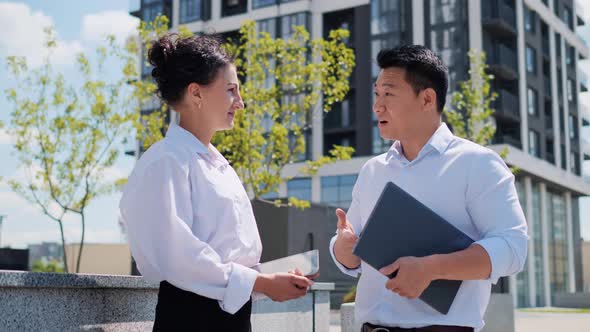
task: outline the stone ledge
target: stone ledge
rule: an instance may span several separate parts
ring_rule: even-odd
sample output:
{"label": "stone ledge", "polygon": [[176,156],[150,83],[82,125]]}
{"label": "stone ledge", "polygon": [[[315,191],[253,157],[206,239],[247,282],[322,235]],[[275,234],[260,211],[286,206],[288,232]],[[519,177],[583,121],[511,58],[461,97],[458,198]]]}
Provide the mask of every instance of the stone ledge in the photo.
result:
{"label": "stone ledge", "polygon": [[[145,289],[158,289],[160,284],[150,282],[139,276],[105,275],[86,274],[33,272],[21,271],[0,271],[0,288],[7,287],[15,287],[26,288],[30,287],[43,288],[106,288]],[[311,290],[326,291],[334,290],[334,283],[321,283],[317,282],[311,288]]]}

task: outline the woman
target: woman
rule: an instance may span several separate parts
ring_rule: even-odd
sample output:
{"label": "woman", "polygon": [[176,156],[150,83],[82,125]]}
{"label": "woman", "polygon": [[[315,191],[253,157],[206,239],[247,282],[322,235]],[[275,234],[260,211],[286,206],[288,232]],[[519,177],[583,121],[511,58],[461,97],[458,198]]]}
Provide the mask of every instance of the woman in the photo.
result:
{"label": "woman", "polygon": [[171,123],[164,139],[150,147],[137,163],[126,185],[120,204],[121,215],[127,227],[128,239],[139,270],[149,280],[161,282],[153,331],[193,330],[198,331],[250,331],[251,292],[261,292],[277,302],[302,297],[313,282],[297,273],[262,274],[253,269],[259,262],[262,248],[250,201],[235,171],[210,142],[215,131],[232,129],[236,112],[243,108],[235,65],[216,39],[209,36],[181,38],[174,34],[168,34],[153,43],[148,55],[160,98],[180,114],[179,125]]}

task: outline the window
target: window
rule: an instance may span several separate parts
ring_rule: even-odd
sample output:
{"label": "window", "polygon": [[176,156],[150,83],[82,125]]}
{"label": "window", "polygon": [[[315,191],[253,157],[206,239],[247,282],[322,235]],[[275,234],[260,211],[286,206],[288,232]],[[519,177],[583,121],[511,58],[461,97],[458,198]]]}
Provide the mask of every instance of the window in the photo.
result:
{"label": "window", "polygon": [[574,29],[573,24],[573,18],[572,11],[569,7],[565,6],[564,5],[563,12],[563,20],[569,28],[573,30]]}
{"label": "window", "polygon": [[277,4],[278,0],[253,0],[252,6],[254,10],[255,9],[259,8],[273,5]]}
{"label": "window", "polygon": [[575,50],[573,46],[571,46],[566,43],[566,57],[565,62],[566,60],[566,65],[573,65],[574,61],[574,54]]}
{"label": "window", "polygon": [[536,131],[532,130],[529,130],[529,154],[536,157],[540,158],[541,157],[540,152],[539,135]]}
{"label": "window", "polygon": [[533,48],[527,45],[526,50],[526,68],[528,73],[536,74],[536,66],[537,68],[536,61],[536,50]]}
{"label": "window", "polygon": [[530,115],[537,116],[538,114],[538,104],[537,91],[534,89],[529,87],[527,90],[527,106],[528,114]]}
{"label": "window", "polygon": [[[517,307],[526,307],[530,306],[529,299],[529,295],[531,286],[528,281],[528,274],[530,273],[528,269],[528,262],[525,261],[522,271],[516,275],[517,292]],[[522,210],[526,212],[526,195],[523,181],[518,177],[515,181],[515,185],[518,197]],[[528,261],[532,257],[527,257],[526,260]],[[527,222],[531,222],[528,219]]]}
{"label": "window", "polygon": [[571,172],[575,174],[580,175],[580,163],[579,154],[575,152],[572,151],[570,155],[571,159],[570,162],[571,168]]}
{"label": "window", "polygon": [[547,190],[547,205],[546,203],[548,225],[551,232],[549,232],[549,255],[550,287],[552,293],[567,291],[568,279],[568,252],[567,225],[565,203],[565,199],[562,194]]}
{"label": "window", "polygon": [[311,178],[295,178],[287,182],[287,195],[290,197],[294,197],[303,200],[311,201]]}
{"label": "window", "polygon": [[573,102],[574,100],[574,81],[568,78],[567,81],[567,97],[568,101]]}
{"label": "window", "polygon": [[[534,241],[535,248],[543,248],[543,237],[541,221],[542,210],[541,205],[541,198],[540,187],[538,183],[532,183],[532,220],[528,220],[533,226],[532,242]],[[536,290],[536,306],[545,306],[544,285],[544,272],[546,268],[543,256],[543,250],[535,250],[534,259],[536,282],[535,286]]]}
{"label": "window", "polygon": [[310,30],[308,22],[308,13],[304,12],[300,12],[302,13],[298,13],[281,17],[281,38],[287,39],[291,37],[295,31],[294,28],[296,26],[301,26],[305,27],[308,31]]}
{"label": "window", "polygon": [[557,60],[558,65],[561,61],[561,37],[559,33],[555,33],[555,48],[557,59]]}
{"label": "window", "polygon": [[325,176],[321,178],[321,202],[328,205],[347,209],[352,201],[352,190],[357,178],[357,175],[344,175],[340,176]]}
{"label": "window", "polygon": [[151,0],[149,1],[145,1],[142,3],[141,12],[142,12],[141,16],[143,21],[150,22],[154,20],[158,15],[164,15],[169,18],[171,17],[171,1],[159,0]]}
{"label": "window", "polygon": [[[371,59],[375,59],[379,51],[384,48],[390,48],[411,43],[412,39],[412,24],[411,19],[412,15],[411,6],[411,1],[399,0],[373,0],[371,3],[371,21],[370,25],[371,35]],[[372,115],[372,154],[379,154],[388,150],[392,142],[381,139],[378,125],[374,112]],[[373,83],[376,79],[379,72],[379,68],[376,61],[371,61],[371,78]],[[448,9],[444,9],[449,15],[453,15],[454,11],[450,14]],[[447,66],[451,65],[446,61]]]}
{"label": "window", "polygon": [[179,21],[181,24],[189,22],[201,20],[203,19],[202,15],[202,11],[206,2],[210,0],[180,0]]}
{"label": "window", "polygon": [[524,7],[524,13],[525,17],[524,18],[524,22],[525,30],[528,32],[533,33],[535,32],[536,18],[536,12],[532,10],[525,6]]}
{"label": "window", "polygon": [[571,114],[569,116],[569,137],[572,141],[578,138],[577,131],[577,117]]}
{"label": "window", "polygon": [[235,15],[242,14],[247,12],[248,6],[247,0],[223,0],[222,3],[222,8],[221,16],[225,17],[226,16],[230,16]]}
{"label": "window", "polygon": [[566,160],[567,160],[566,156],[566,152],[565,145],[563,144],[561,144],[561,149],[560,147],[561,155],[561,168],[565,170],[567,170]]}

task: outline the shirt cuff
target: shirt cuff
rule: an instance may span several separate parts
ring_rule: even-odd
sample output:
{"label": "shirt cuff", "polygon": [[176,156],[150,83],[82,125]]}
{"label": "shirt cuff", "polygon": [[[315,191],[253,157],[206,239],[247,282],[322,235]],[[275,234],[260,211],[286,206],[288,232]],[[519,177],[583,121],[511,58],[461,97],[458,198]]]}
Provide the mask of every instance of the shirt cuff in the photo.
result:
{"label": "shirt cuff", "polygon": [[488,237],[475,242],[477,244],[483,247],[486,251],[490,258],[491,264],[491,272],[489,278],[486,280],[496,284],[499,278],[506,275],[512,263],[514,256],[510,247],[504,239],[499,237]]}
{"label": "shirt cuff", "polygon": [[329,250],[331,254],[333,260],[337,267],[344,273],[348,275],[356,278],[361,272],[361,268],[360,266],[354,269],[350,269],[345,266],[339,262],[336,258],[334,251],[334,247],[337,236],[335,236],[331,239]]}
{"label": "shirt cuff", "polygon": [[244,266],[236,263],[231,263],[232,268],[228,283],[223,300],[220,303],[221,308],[225,311],[231,314],[235,314],[245,304],[250,300],[255,282],[259,273],[253,269]]}

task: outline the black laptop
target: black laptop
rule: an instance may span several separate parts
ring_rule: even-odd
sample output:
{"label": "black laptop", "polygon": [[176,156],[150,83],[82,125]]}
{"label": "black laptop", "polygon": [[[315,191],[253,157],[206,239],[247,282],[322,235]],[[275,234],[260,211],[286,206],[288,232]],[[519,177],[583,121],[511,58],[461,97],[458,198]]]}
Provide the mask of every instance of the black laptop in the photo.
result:
{"label": "black laptop", "polygon": [[[387,183],[363,229],[353,253],[377,270],[392,263],[399,258],[407,256],[421,257],[436,254],[445,254],[462,250],[473,244],[473,240],[416,199],[393,183]],[[419,298],[442,314],[447,314],[458,291],[462,281],[446,280],[434,280]]]}

